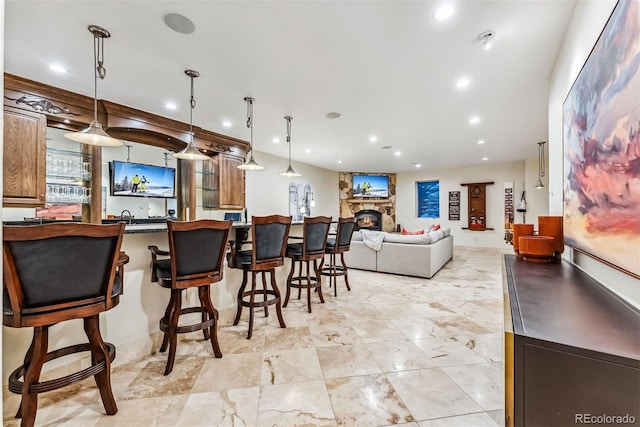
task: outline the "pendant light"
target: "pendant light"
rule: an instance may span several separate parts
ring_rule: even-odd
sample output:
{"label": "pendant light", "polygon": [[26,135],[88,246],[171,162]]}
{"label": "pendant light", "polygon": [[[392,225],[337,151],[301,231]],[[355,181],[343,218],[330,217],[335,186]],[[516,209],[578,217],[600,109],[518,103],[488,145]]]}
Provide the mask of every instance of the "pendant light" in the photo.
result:
{"label": "pendant light", "polygon": [[291,126],[292,116],[284,116],[287,123],[287,135],[286,139],[288,146],[288,162],[289,160],[287,171],[280,173],[281,176],[292,177],[298,177],[302,175],[294,169],[291,164]]}
{"label": "pendant light", "polygon": [[87,29],[94,35],[94,118],[89,127],[81,131],[65,133],[64,136],[69,139],[84,144],[96,146],[106,146],[111,147],[122,146],[123,142],[115,138],[110,137],[103,129],[98,120],[97,107],[97,85],[98,77],[103,80],[107,72],[104,66],[104,39],[110,37],[110,33],[105,29],[91,24]]}
{"label": "pendant light", "polygon": [[254,159],[253,152],[253,106],[254,98],[250,97],[245,97],[244,99],[247,104],[247,126],[250,130],[250,153],[249,157],[245,163],[236,167],[239,169],[253,171],[258,171],[265,170],[265,167],[261,165]]}
{"label": "pendant light", "polygon": [[191,83],[190,112],[189,142],[185,148],[182,151],[171,154],[175,158],[186,160],[209,160],[209,157],[198,150],[193,141],[194,140],[193,125],[193,113],[196,103],[194,96],[194,78],[199,77],[199,72],[192,70],[185,70],[185,74],[190,77]]}
{"label": "pendant light", "polygon": [[545,187],[543,184],[541,179],[545,176],[545,172],[544,149],[544,144],[547,142],[539,142],[538,145],[539,168],[539,178],[535,187],[537,189],[541,189]]}

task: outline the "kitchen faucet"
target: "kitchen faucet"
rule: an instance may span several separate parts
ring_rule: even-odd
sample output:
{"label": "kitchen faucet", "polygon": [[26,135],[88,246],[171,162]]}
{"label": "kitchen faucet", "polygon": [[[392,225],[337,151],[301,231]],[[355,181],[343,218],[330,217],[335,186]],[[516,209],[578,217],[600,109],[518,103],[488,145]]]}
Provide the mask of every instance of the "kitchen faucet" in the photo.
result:
{"label": "kitchen faucet", "polygon": [[130,211],[126,209],[122,211],[120,217],[121,220],[124,220],[125,217],[124,216],[125,212],[128,213],[128,223],[131,224],[132,219],[132,215]]}

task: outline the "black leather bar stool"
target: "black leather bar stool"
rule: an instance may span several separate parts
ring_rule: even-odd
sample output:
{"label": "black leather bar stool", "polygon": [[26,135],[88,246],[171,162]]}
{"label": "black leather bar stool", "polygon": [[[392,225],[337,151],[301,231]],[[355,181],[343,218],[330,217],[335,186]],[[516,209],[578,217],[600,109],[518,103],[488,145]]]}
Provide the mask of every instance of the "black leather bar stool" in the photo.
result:
{"label": "black leather bar stool", "polygon": [[[325,251],[329,256],[329,265],[324,267],[324,257],[320,267],[321,275],[329,277],[329,285],[334,287],[334,296],[337,296],[337,276],[344,276],[346,286],[349,292],[351,290],[348,281],[348,268],[344,260],[344,252],[349,251],[353,232],[355,228],[356,222],[355,216],[348,218],[339,218],[336,234],[335,238],[328,238]],[[340,254],[341,267],[337,265],[337,254]]]}
{"label": "black leather bar stool", "polygon": [[[291,268],[287,282],[287,290],[284,305],[286,308],[290,296],[291,288],[298,288],[298,299],[301,299],[301,288],[307,288],[307,300],[308,312],[312,313],[311,302],[311,289],[314,288],[317,290],[321,303],[324,303],[321,286],[321,279],[318,266],[317,261],[324,258],[326,243],[331,222],[331,217],[320,216],[316,217],[305,217],[304,219],[302,243],[293,243],[287,245],[286,257],[291,258]],[[310,272],[310,263],[313,262],[313,277]],[[299,272],[298,276],[294,276],[296,266],[298,266]],[[303,275],[303,262],[306,268],[306,274]]]}
{"label": "black leather bar stool", "polygon": [[[15,328],[33,327],[34,332],[33,339],[24,359],[24,364],[10,374],[8,387],[11,392],[23,395],[16,417],[21,419],[21,426],[34,426],[39,393],[55,390],[93,376],[97,384],[106,413],[113,416],[118,410],[112,391],[110,379],[110,367],[115,355],[115,346],[102,340],[99,324],[99,314],[116,306],[119,302],[121,281],[117,271],[124,228],[124,224],[98,225],[75,223],[65,223],[31,226],[3,226],[3,325]],[[39,378],[44,363],[63,356],[86,351],[91,352],[91,366],[69,375],[51,380],[40,382]],[[49,328],[58,323],[74,319],[83,319],[88,343],[74,345],[48,352]]]}
{"label": "black leather bar stool", "polygon": [[[252,246],[251,250],[244,250],[234,245],[229,256],[229,267],[243,269],[243,280],[238,292],[238,304],[236,316],[233,324],[238,325],[244,307],[249,307],[249,325],[247,339],[251,338],[252,334],[254,314],[254,308],[264,307],[266,318],[268,314],[268,305],[276,305],[276,313],[281,327],[286,328],[281,309],[281,295],[277,286],[275,276],[275,268],[283,265],[286,245],[291,223],[291,217],[276,215],[262,217],[252,216],[251,223]],[[263,290],[256,290],[256,277],[261,273]],[[267,289],[266,273],[270,273],[271,290]],[[249,272],[251,273],[251,289],[246,291]],[[260,302],[255,298],[262,296]]]}
{"label": "black leather bar stool", "polygon": [[[152,256],[152,269],[151,280],[163,287],[171,289],[171,296],[163,318],[159,321],[159,326],[164,335],[160,351],[164,352],[169,346],[169,354],[164,375],[170,374],[174,366],[177,344],[177,335],[202,330],[205,340],[210,339],[215,358],[221,358],[222,354],[217,338],[217,330],[218,312],[214,307],[210,297],[210,285],[220,281],[223,276],[223,262],[232,221],[198,220],[185,222],[168,221],[169,251],[161,251],[155,246],[149,246]],[[182,308],[182,293],[185,289],[197,287],[200,306]],[[188,325],[178,326],[180,316],[190,313],[201,313],[201,322]],[[158,256],[170,256],[159,260]]]}

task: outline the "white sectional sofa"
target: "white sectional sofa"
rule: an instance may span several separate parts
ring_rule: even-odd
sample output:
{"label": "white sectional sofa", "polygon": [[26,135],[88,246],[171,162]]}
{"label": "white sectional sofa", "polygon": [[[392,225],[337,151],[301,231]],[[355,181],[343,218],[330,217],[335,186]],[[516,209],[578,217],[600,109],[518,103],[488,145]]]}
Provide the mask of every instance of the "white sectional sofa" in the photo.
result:
{"label": "white sectional sofa", "polygon": [[354,232],[350,250],[344,254],[346,264],[350,268],[429,278],[436,274],[453,256],[453,238],[450,234],[450,229],[447,228],[421,235],[406,235],[381,232],[384,237],[380,250],[376,251],[364,243],[360,232]]}

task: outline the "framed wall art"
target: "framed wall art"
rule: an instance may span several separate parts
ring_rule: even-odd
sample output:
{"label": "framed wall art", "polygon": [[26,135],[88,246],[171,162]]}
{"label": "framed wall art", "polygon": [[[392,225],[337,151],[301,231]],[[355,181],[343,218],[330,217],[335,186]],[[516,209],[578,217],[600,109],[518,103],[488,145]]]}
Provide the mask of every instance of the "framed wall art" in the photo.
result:
{"label": "framed wall art", "polygon": [[640,2],[632,0],[620,0],[614,10],[568,94],[563,106],[563,169],[564,181],[563,196],[564,238],[567,245],[640,279],[640,131]]}

